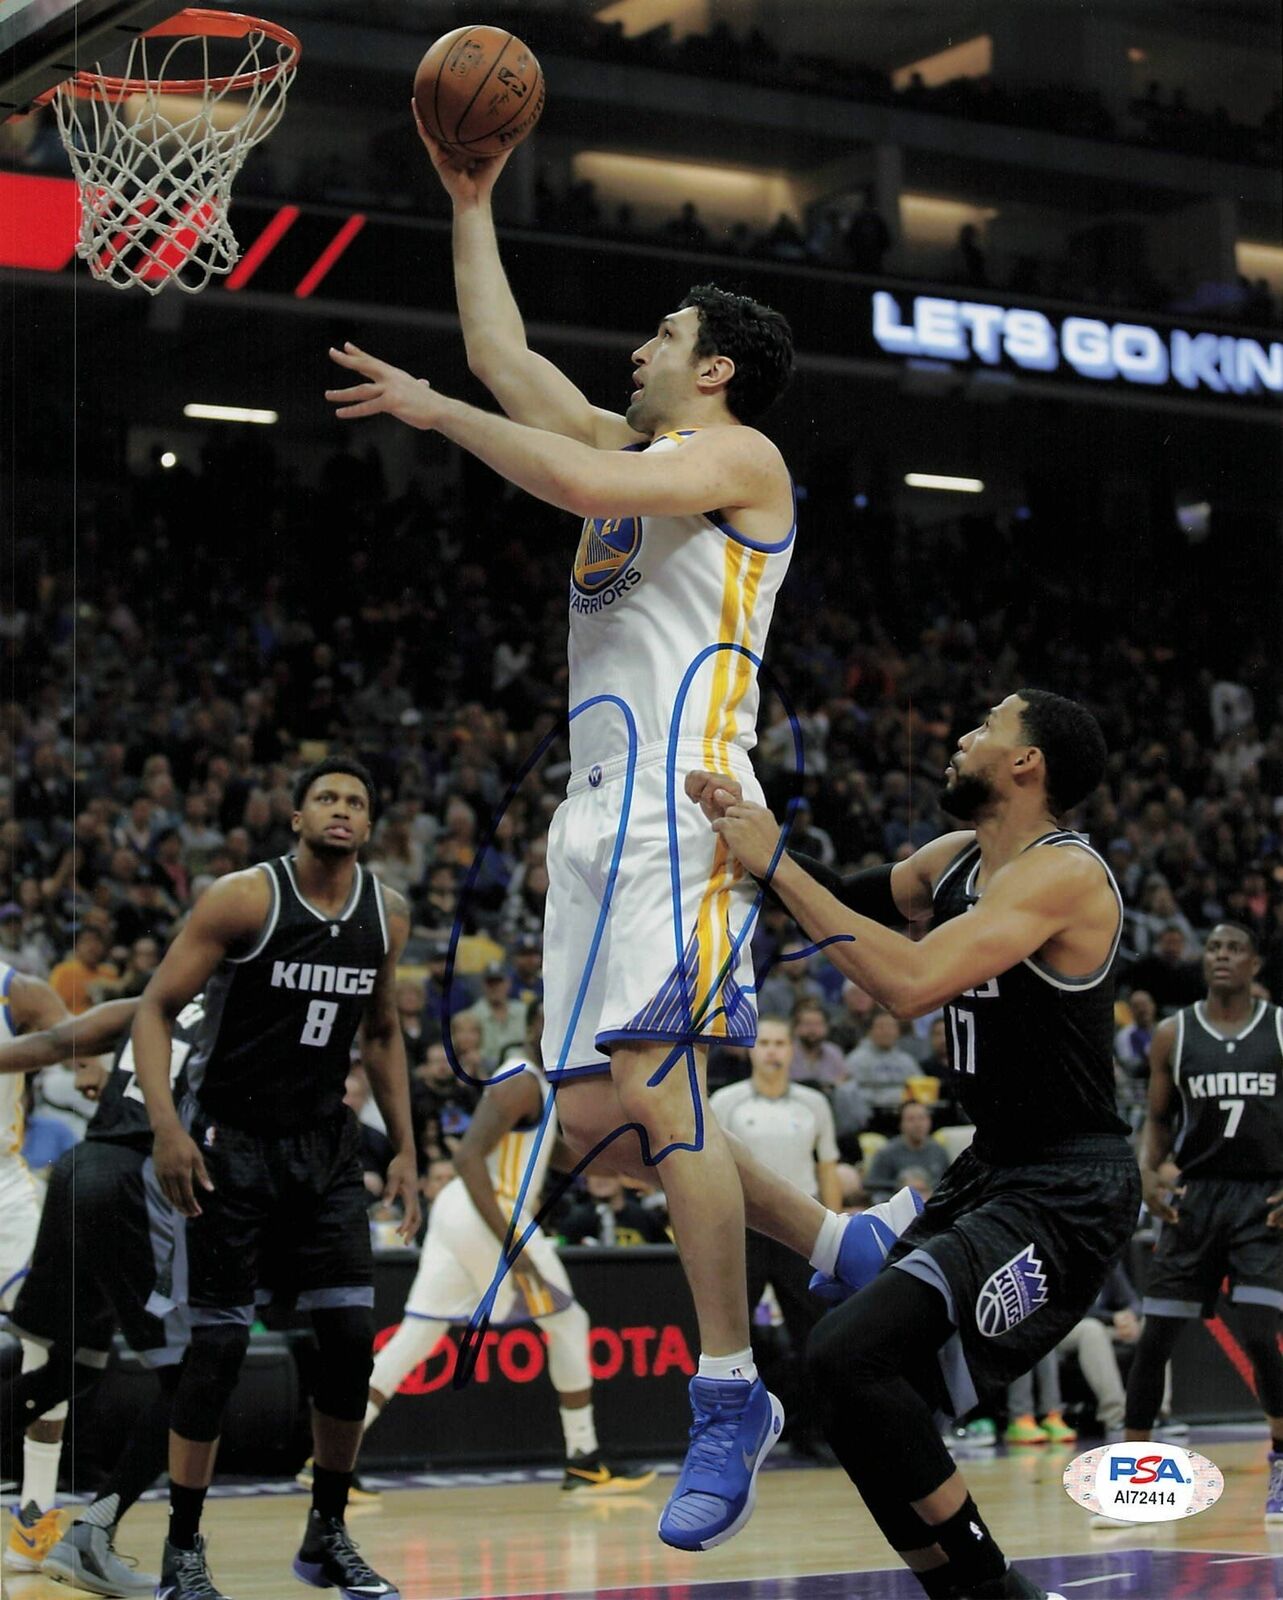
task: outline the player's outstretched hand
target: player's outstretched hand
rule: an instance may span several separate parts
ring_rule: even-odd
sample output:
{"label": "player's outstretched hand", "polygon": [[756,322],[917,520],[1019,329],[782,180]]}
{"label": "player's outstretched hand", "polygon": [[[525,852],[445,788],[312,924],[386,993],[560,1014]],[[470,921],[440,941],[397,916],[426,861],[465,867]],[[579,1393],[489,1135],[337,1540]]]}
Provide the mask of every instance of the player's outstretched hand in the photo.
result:
{"label": "player's outstretched hand", "polygon": [[727,806],[742,801],[742,787],[738,780],[730,776],[702,769],[697,769],[688,773],[685,780],[685,793],[690,800],[699,804],[704,814],[710,822],[715,822],[723,815]]}
{"label": "player's outstretched hand", "polygon": [[497,156],[468,158],[457,155],[432,138],[425,128],[413,96],[410,103],[417,130],[439,179],[456,206],[476,205],[488,200],[498,177],[512,152],[508,150]]}
{"label": "player's outstretched hand", "polygon": [[1267,1197],[1270,1208],[1267,1217],[1267,1225],[1274,1228],[1283,1228],[1283,1189]]}
{"label": "player's outstretched hand", "polygon": [[387,1204],[400,1203],[403,1218],[397,1228],[398,1235],[407,1243],[416,1238],[421,1222],[421,1212],[415,1160],[412,1156],[397,1154],[389,1164],[383,1198]]}
{"label": "player's outstretched hand", "polygon": [[1180,1197],[1184,1192],[1183,1188],[1173,1188],[1158,1171],[1141,1167],[1143,1203],[1156,1218],[1164,1223],[1174,1225],[1179,1223],[1179,1214],[1171,1203],[1171,1199]]}
{"label": "player's outstretched hand", "polygon": [[165,1196],[183,1217],[198,1217],[202,1212],[195,1193],[196,1183],[211,1193],[214,1187],[210,1180],[199,1148],[193,1139],[178,1125],[173,1130],[156,1134],[153,1147],[153,1163],[157,1179]]}
{"label": "player's outstretched hand", "polygon": [[364,381],[350,388],[325,390],[325,398],[339,406],[334,415],[343,420],[353,420],[385,413],[421,430],[433,429],[440,414],[440,397],[425,379],[417,379],[408,373],[363,352],[347,341],[341,351],[331,347],[329,355],[335,363],[359,375]]}
{"label": "player's outstretched hand", "polygon": [[779,842],[780,828],[772,813],[765,807],[741,800],[726,805],[721,816],[713,822],[714,831],[721,835],[732,853],[752,876],[765,879]]}

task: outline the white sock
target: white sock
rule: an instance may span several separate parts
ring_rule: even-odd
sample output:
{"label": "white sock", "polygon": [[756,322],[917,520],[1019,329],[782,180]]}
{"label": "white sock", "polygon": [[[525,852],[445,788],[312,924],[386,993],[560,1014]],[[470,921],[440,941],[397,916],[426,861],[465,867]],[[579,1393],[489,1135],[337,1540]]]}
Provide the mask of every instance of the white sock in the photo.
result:
{"label": "white sock", "polygon": [[56,1501],[57,1477],[62,1446],[60,1442],[44,1443],[25,1438],[23,1452],[24,1470],[20,1502],[24,1507],[34,1502],[42,1513],[52,1509]]}
{"label": "white sock", "polygon": [[567,1457],[593,1454],[598,1447],[593,1407],[589,1404],[578,1408],[560,1407],[560,1417],[565,1440]]}
{"label": "white sock", "polygon": [[698,1369],[698,1376],[719,1379],[740,1379],[751,1383],[757,1380],[758,1375],[750,1346],[741,1351],[722,1356],[710,1356],[700,1353]]}
{"label": "white sock", "polygon": [[810,1263],[815,1270],[831,1277],[835,1275],[837,1256],[842,1236],[849,1219],[847,1215],[826,1210],[809,1259]]}
{"label": "white sock", "polygon": [[380,1414],[380,1408],[371,1401],[368,1402],[363,1422],[363,1431],[368,1431],[369,1429]]}

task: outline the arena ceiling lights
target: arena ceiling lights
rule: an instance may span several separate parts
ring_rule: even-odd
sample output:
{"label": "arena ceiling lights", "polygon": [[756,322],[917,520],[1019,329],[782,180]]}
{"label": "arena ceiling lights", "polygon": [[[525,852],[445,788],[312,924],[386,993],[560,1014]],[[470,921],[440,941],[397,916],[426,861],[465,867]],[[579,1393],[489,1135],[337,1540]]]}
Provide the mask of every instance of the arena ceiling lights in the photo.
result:
{"label": "arena ceiling lights", "polygon": [[976,494],[982,493],[985,487],[984,482],[975,478],[915,472],[905,473],[904,482],[909,488]]}
{"label": "arena ceiling lights", "polygon": [[192,402],[183,407],[183,417],[195,420],[206,420],[268,425],[278,423],[280,414],[273,410]]}

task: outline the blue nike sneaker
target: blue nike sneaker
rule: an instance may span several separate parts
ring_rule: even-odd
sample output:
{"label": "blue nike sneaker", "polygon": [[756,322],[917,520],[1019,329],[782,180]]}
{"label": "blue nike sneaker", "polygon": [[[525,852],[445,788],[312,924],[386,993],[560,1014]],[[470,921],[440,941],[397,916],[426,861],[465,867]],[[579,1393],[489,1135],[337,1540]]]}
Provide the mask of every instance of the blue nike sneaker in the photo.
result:
{"label": "blue nike sneaker", "polygon": [[756,1496],[756,1478],[762,1462],[778,1439],[784,1422],[784,1408],[759,1379],[751,1383],[738,1379],[696,1378],[692,1378],[689,1389],[694,1418],[690,1431],[691,1441],[682,1470],[658,1523],[659,1539],[672,1547],[689,1551],[708,1550],[732,1538],[752,1515]]}
{"label": "blue nike sneaker", "polygon": [[838,1304],[873,1280],[881,1271],[891,1247],[923,1210],[924,1204],[917,1191],[905,1186],[890,1199],[849,1218],[838,1247],[835,1276],[816,1271],[810,1280],[810,1292],[830,1304]]}

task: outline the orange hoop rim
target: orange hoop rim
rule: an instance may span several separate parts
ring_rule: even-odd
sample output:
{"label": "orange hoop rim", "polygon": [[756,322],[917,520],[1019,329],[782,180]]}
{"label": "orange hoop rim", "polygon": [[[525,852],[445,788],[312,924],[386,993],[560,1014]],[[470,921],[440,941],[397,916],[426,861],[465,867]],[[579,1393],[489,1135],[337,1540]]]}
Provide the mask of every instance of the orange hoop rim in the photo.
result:
{"label": "orange hoop rim", "polygon": [[123,78],[80,70],[62,84],[35,98],[40,103],[47,103],[64,87],[79,97],[119,100],[127,96],[154,93],[185,95],[204,93],[222,94],[267,84],[296,67],[302,50],[298,36],[280,24],[239,13],[186,8],[167,20],[143,31],[138,37],[200,37],[243,38],[256,31],[290,50],[288,57],[244,73],[218,78],[169,79]]}

